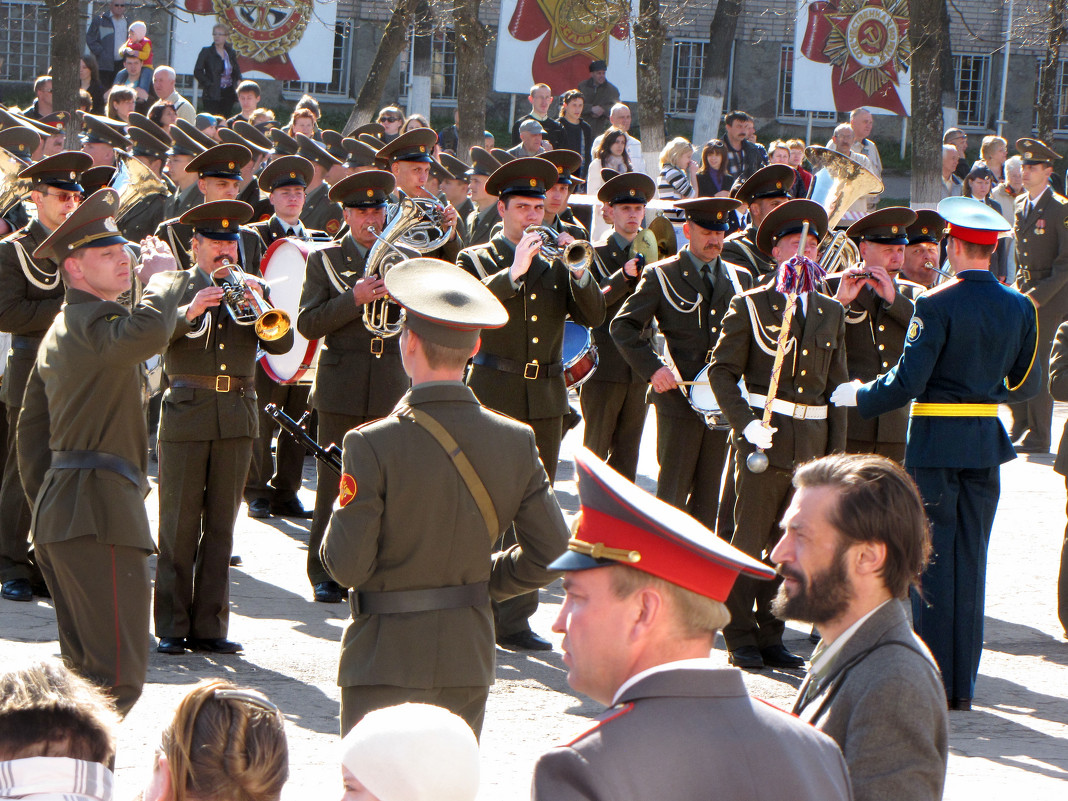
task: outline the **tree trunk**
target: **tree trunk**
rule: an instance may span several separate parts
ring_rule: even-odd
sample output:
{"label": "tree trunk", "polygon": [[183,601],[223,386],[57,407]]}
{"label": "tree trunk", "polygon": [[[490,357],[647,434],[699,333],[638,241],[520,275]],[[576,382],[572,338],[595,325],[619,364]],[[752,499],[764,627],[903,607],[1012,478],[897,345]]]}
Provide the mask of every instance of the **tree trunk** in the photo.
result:
{"label": "tree trunk", "polygon": [[1060,55],[1060,47],[1065,38],[1064,24],[1065,20],[1065,0],[1049,0],[1048,17],[1048,35],[1046,52],[1042,61],[1042,68],[1036,94],[1038,139],[1049,144],[1053,141],[1054,131],[1057,127],[1055,106],[1057,77]]}
{"label": "tree trunk", "polygon": [[659,0],[639,0],[639,14],[634,26],[637,58],[637,91],[642,123],[641,130],[643,153],[648,168],[655,177],[659,170],[659,154],[666,142],[664,119],[664,103],[661,79],[660,59],[666,40],[666,33],[661,17]]}
{"label": "tree trunk", "polygon": [[486,104],[488,95],[490,71],[485,63],[485,50],[490,36],[489,29],[479,21],[480,0],[457,0],[452,13],[457,59],[457,105],[459,117],[459,141],[456,157],[466,161],[471,147],[485,145],[484,133],[486,125]]}
{"label": "tree trunk", "polygon": [[[84,48],[84,29],[80,21],[78,0],[46,0],[51,22],[50,60],[53,83],[53,110],[66,110],[72,114],[78,107],[78,94],[80,87],[80,56]],[[77,125],[69,125],[66,130],[65,148],[73,150],[81,150],[77,137]]]}
{"label": "tree trunk", "polygon": [[413,69],[408,89],[407,115],[420,114],[429,122],[431,118],[432,77],[432,56],[434,24],[425,1],[420,3],[411,44],[413,56]]}
{"label": "tree trunk", "polygon": [[[931,6],[927,11],[937,13],[937,23],[940,30],[938,44],[938,62],[941,76],[940,81],[942,89],[941,101],[945,129],[958,126],[958,93],[956,87],[954,62],[951,47],[948,7],[946,0],[921,0],[921,3]],[[912,75],[924,75],[925,73],[913,70]],[[909,6],[918,4],[914,0]]]}
{"label": "tree trunk", "polygon": [[944,194],[941,178],[943,117],[943,37],[949,33],[943,26],[945,0],[910,3],[910,21],[909,34],[912,45],[911,80],[912,141],[911,204],[913,208],[933,208]]}
{"label": "tree trunk", "polygon": [[357,100],[343,131],[346,135],[356,128],[372,121],[378,111],[390,72],[403,49],[407,29],[414,19],[418,0],[398,0],[380,41],[366,78],[360,90]]}
{"label": "tree trunk", "polygon": [[727,89],[731,52],[742,4],[741,0],[719,0],[709,30],[709,42],[704,51],[703,69],[693,130],[692,141],[695,147],[716,137],[719,131]]}

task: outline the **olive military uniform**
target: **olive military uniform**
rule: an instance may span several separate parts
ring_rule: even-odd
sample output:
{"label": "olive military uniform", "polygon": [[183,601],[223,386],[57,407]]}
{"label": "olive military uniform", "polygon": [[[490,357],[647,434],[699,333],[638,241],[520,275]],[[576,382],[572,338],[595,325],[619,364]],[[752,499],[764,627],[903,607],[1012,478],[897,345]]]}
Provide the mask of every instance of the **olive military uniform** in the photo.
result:
{"label": "olive military uniform", "polygon": [[774,261],[761,252],[755,245],[756,228],[750,224],[748,228],[730,235],[725,240],[721,257],[730,262],[740,265],[749,271],[754,278],[754,285],[762,285],[774,281],[776,268]]}
{"label": "olive military uniform", "polygon": [[333,236],[338,233],[344,221],[341,206],[336,202],[329,199],[330,186],[322,182],[318,187],[308,192],[303,211],[300,216],[300,220],[307,228],[323,231],[329,236]]}

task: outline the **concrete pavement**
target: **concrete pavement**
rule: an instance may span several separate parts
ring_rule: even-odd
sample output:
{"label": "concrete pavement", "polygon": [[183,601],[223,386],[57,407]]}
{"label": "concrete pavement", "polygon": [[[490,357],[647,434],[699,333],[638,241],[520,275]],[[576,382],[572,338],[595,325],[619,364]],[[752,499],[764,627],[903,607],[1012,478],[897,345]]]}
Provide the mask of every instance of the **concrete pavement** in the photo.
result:
{"label": "concrete pavement", "polygon": [[[1065,522],[1064,479],[1051,471],[1053,456],[1022,458],[1004,467],[1002,498],[990,547],[987,599],[986,645],[972,713],[951,713],[951,757],[945,799],[964,801],[1003,798],[1008,794],[1037,800],[1063,797],[1068,776],[1068,649],[1056,616],[1056,575]],[[336,748],[338,690],[335,684],[338,643],[348,617],[346,605],[313,604],[304,570],[308,521],[249,519],[241,510],[235,546],[244,563],[231,571],[232,601],[231,636],[245,643],[246,653],[236,656],[164,656],[152,652],[145,694],[120,729],[116,799],[131,798],[145,783],[162,727],[183,694],[200,678],[220,676],[264,691],[286,714],[291,753],[291,777],[284,799],[335,798],[342,794]],[[538,753],[583,731],[601,708],[569,690],[559,652],[520,655],[498,650],[498,681],[491,694],[482,741],[483,800],[528,798],[531,767]],[[58,655],[54,614],[48,603],[20,604],[0,601],[0,634],[7,667],[18,660]],[[781,706],[788,706],[801,679],[801,672],[769,671],[746,674],[751,693]],[[581,430],[566,437],[556,490],[567,512],[577,509],[571,455],[581,441]],[[547,636],[563,596],[558,582],[544,591],[534,629]],[[650,413],[638,482],[647,489],[655,487],[655,427]],[[807,628],[794,624],[788,630],[787,645],[808,655]],[[308,459],[302,501],[311,507],[314,470]],[[147,503],[154,522],[159,504],[154,493]],[[1066,411],[1058,403],[1055,431],[1059,432]],[[721,640],[712,657],[727,664]]]}

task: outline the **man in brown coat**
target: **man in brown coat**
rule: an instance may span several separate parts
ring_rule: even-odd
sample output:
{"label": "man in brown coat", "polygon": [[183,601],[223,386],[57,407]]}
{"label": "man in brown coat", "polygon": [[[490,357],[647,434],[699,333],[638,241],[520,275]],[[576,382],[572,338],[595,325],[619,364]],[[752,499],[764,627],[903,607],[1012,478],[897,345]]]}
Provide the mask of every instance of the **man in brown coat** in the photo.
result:
{"label": "man in brown coat", "polygon": [[[438,704],[463,717],[478,735],[481,729],[489,687],[494,677],[494,639],[489,597],[500,599],[546,585],[556,576],[545,567],[566,548],[567,530],[529,427],[482,407],[462,379],[467,361],[477,349],[480,329],[499,329],[509,319],[501,303],[476,279],[451,264],[429,259],[413,259],[390,269],[385,278],[387,292],[408,313],[399,341],[401,357],[413,386],[389,416],[350,431],[344,441],[341,493],[321,548],[323,562],[334,579],[351,590],[353,621],[344,635],[339,672],[342,735],[371,710],[410,701]],[[494,554],[493,543],[514,523],[518,544]]]}
{"label": "man in brown coat", "polygon": [[60,264],[67,287],[65,305],[45,335],[26,387],[26,407],[19,421],[18,440],[20,471],[27,495],[34,499],[33,534],[39,562],[54,600],[62,655],[76,671],[106,688],[125,715],[140,696],[148,663],[150,588],[147,559],[155,550],[145,508],[148,435],[142,405],[140,363],[165,348],[175,326],[180,302],[189,280],[188,274],[174,271],[175,261],[158,240],[147,240],[139,277],[147,283],[141,302],[132,310],[116,301],[130,286],[129,257],[113,216],[118,211],[118,194],[107,188],[92,195],[34,251],[36,259],[51,258]]}
{"label": "man in brown coat", "polygon": [[[812,290],[798,294],[784,349],[785,354],[774,399],[767,397],[779,336],[790,297],[769,284],[733,298],[712,356],[711,386],[731,425],[735,453],[736,500],[732,545],[756,558],[766,557],[779,537],[778,525],[791,496],[791,476],[796,466],[812,458],[843,449],[846,442],[846,415],[844,409],[828,406],[827,397],[848,373],[846,363],[844,308],[836,301]],[[736,584],[727,602],[732,618],[723,633],[734,666],[749,668],[802,668],[805,661],[787,650],[781,640],[786,625],[769,610],[775,584],[758,586],[743,577]],[[809,224],[803,255],[815,262],[817,244],[827,230],[827,211],[810,200],[792,200],[771,212],[761,223],[756,244],[781,266],[798,254],[804,222]],[[769,460],[766,472],[752,472],[746,460],[759,447]],[[765,407],[772,404],[770,429],[761,425]],[[738,386],[744,378],[747,398]]]}

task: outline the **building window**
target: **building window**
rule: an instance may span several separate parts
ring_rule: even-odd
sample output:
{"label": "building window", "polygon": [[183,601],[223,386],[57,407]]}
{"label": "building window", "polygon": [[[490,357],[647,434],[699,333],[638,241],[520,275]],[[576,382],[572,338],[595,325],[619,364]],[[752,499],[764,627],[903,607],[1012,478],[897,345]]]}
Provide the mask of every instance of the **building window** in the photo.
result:
{"label": "building window", "polygon": [[298,97],[303,94],[310,94],[320,100],[326,100],[350,97],[350,74],[353,19],[335,22],[335,36],[332,54],[331,79],[329,83],[317,82],[285,81],[283,85],[283,94],[288,97]]}
{"label": "building window", "polygon": [[[1057,73],[1054,90],[1053,106],[1054,118],[1054,131],[1060,133],[1068,129],[1068,78],[1066,78],[1066,67],[1068,61],[1060,60],[1057,67]],[[1044,70],[1044,59],[1038,59],[1036,65],[1036,72],[1035,93],[1037,97]],[[1033,130],[1037,133],[1038,119],[1038,109],[1036,105],[1033,123]]]}
{"label": "building window", "polygon": [[[431,100],[444,101],[443,105],[451,105],[457,99],[457,61],[455,45],[455,33],[450,29],[437,28],[431,35]],[[415,70],[415,56],[414,49],[411,45],[414,34],[414,28],[409,28],[408,49],[404,60],[405,68],[401,76],[400,95],[406,102]]]}
{"label": "building window", "polygon": [[0,2],[0,60],[3,66],[3,81],[32,84],[36,77],[46,73],[50,63],[50,46],[51,28],[49,15],[45,6],[37,2]]}
{"label": "building window", "polygon": [[792,97],[794,49],[792,45],[783,45],[780,52],[779,73],[779,81],[776,116],[781,122],[791,122],[806,121],[810,112],[814,121],[825,121],[834,122],[837,118],[836,112],[817,111],[809,112],[794,109]]}
{"label": "building window", "polygon": [[990,55],[954,55],[954,74],[957,93],[958,125],[963,128],[973,128],[986,129],[988,124],[988,105],[990,65]]}
{"label": "building window", "polygon": [[704,57],[706,42],[698,40],[673,40],[672,45],[672,56],[671,79],[667,100],[666,114],[681,116],[693,115],[697,109],[699,91],[703,73]]}

